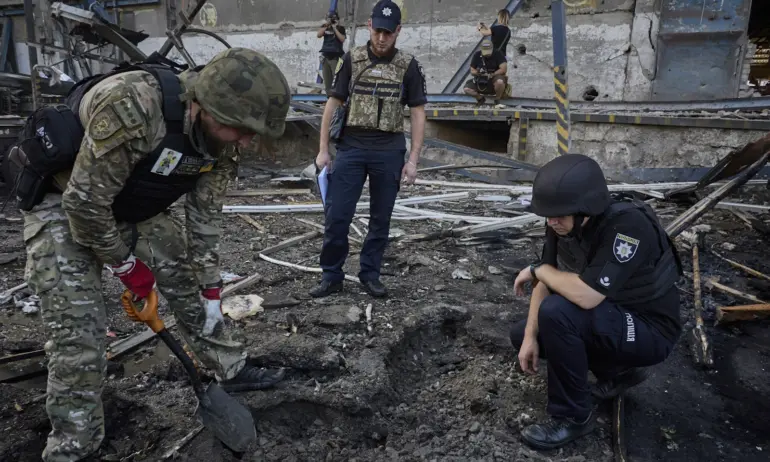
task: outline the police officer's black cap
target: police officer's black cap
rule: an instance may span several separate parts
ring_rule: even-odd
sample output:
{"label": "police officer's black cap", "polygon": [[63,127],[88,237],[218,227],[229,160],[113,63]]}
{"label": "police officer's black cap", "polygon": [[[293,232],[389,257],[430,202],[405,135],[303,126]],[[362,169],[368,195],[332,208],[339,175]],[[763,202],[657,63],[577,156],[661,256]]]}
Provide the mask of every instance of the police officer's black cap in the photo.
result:
{"label": "police officer's black cap", "polygon": [[372,28],[377,29],[384,29],[394,33],[401,22],[401,10],[397,4],[390,0],[379,0],[373,8],[371,18],[372,24]]}
{"label": "police officer's black cap", "polygon": [[541,167],[534,180],[533,187],[533,194],[530,209],[535,214],[545,217],[553,217],[577,215],[596,216],[604,212],[609,205],[611,200],[605,177],[598,163],[589,157],[581,154],[566,154],[557,157]]}

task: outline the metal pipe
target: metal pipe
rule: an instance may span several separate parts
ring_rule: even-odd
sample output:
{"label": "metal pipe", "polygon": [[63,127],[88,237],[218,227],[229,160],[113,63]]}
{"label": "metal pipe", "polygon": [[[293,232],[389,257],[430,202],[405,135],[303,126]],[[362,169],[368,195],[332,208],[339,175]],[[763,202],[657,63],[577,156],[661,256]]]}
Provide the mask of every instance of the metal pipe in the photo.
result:
{"label": "metal pipe", "polygon": [[[184,21],[177,26],[172,33],[176,36],[181,32],[186,29],[191,22],[198,14],[206,2],[206,0],[198,0],[195,5],[190,11],[186,17],[182,15]],[[171,49],[175,45],[173,39],[169,37],[161,47],[158,52],[161,56],[167,56]]]}

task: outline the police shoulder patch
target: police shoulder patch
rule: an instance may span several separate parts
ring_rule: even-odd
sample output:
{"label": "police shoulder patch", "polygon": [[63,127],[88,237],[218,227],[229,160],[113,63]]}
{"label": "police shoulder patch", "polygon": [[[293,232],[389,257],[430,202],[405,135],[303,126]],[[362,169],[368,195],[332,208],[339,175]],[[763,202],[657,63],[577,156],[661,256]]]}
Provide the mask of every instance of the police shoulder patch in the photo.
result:
{"label": "police shoulder patch", "polygon": [[88,125],[88,136],[94,140],[100,141],[108,138],[117,132],[122,126],[114,111],[110,106],[106,106],[100,111],[92,117]]}
{"label": "police shoulder patch", "polygon": [[337,61],[336,67],[334,72],[335,74],[339,73],[342,68],[344,62],[344,58],[339,58]]}
{"label": "police shoulder patch", "polygon": [[617,232],[613,244],[613,252],[616,258],[620,263],[624,263],[630,260],[634,257],[639,245],[640,240],[631,237]]}

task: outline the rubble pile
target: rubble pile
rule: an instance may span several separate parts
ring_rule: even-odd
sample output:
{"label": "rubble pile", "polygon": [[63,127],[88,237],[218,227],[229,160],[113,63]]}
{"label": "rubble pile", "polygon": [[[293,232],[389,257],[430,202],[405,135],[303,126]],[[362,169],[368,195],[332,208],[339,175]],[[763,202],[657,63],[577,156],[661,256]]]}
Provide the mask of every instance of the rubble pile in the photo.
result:
{"label": "rubble pile", "polygon": [[[317,300],[306,295],[320,276],[317,261],[323,226],[322,207],[312,180],[298,176],[265,175],[238,181],[228,193],[222,249],[226,320],[239,328],[252,361],[259,365],[288,367],[287,380],[274,390],[235,395],[252,409],[258,432],[258,446],[243,456],[250,460],[474,460],[613,461],[610,409],[600,408],[600,428],[594,434],[553,454],[530,451],[518,440],[518,429],[545,416],[545,368],[535,378],[518,373],[508,339],[508,326],[526,315],[527,299],[514,296],[511,283],[517,271],[538,257],[545,223],[527,211],[531,185],[505,186],[473,183],[451,170],[422,172],[417,185],[401,187],[382,274],[391,294],[385,301],[369,298],[350,275],[343,293]],[[767,353],[770,341],[764,321],[740,321],[763,310],[734,308],[770,300],[762,234],[770,208],[764,180],[750,180],[704,213],[675,238],[689,275],[681,280],[684,319],[692,319],[693,270],[687,257],[701,241],[700,270],[704,328],[714,359],[709,368],[693,368],[692,349],[684,335],[672,357],[657,369],[653,378],[628,395],[627,447],[630,457],[645,454],[658,460],[688,460],[720,454],[720,460],[762,460],[767,449],[756,409],[767,405]],[[126,318],[119,306],[120,285],[105,274],[110,368],[105,386],[107,437],[98,460],[237,460],[235,456],[192,417],[196,399],[178,362],[162,344]],[[5,303],[0,311],[0,427],[4,433],[0,460],[37,460],[50,427],[44,410],[45,386],[44,330],[37,313],[26,314],[15,303],[31,299],[23,282],[24,258],[9,259],[0,268]],[[614,191],[628,191],[651,202],[664,224],[672,223],[726,183],[722,181],[666,200],[666,192],[693,184],[612,185]],[[349,275],[357,274],[357,254],[367,230],[367,196],[363,196],[350,233],[352,254],[346,266]],[[0,222],[0,231],[8,237],[0,252],[25,255],[17,213],[8,213]],[[173,331],[173,319],[162,305],[161,312]],[[746,366],[734,364],[736,355]],[[172,211],[182,217],[181,206]]]}

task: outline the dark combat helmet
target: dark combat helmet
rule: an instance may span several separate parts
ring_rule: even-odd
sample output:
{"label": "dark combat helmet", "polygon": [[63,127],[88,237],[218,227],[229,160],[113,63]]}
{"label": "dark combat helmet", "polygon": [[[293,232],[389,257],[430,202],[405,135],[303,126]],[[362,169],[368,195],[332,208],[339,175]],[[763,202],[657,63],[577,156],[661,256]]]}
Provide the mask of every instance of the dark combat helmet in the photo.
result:
{"label": "dark combat helmet", "polygon": [[606,181],[601,168],[596,161],[582,154],[566,154],[553,159],[540,168],[534,180],[532,198],[530,210],[537,215],[544,217],[579,216],[597,216],[604,212],[611,203],[611,199]]}

